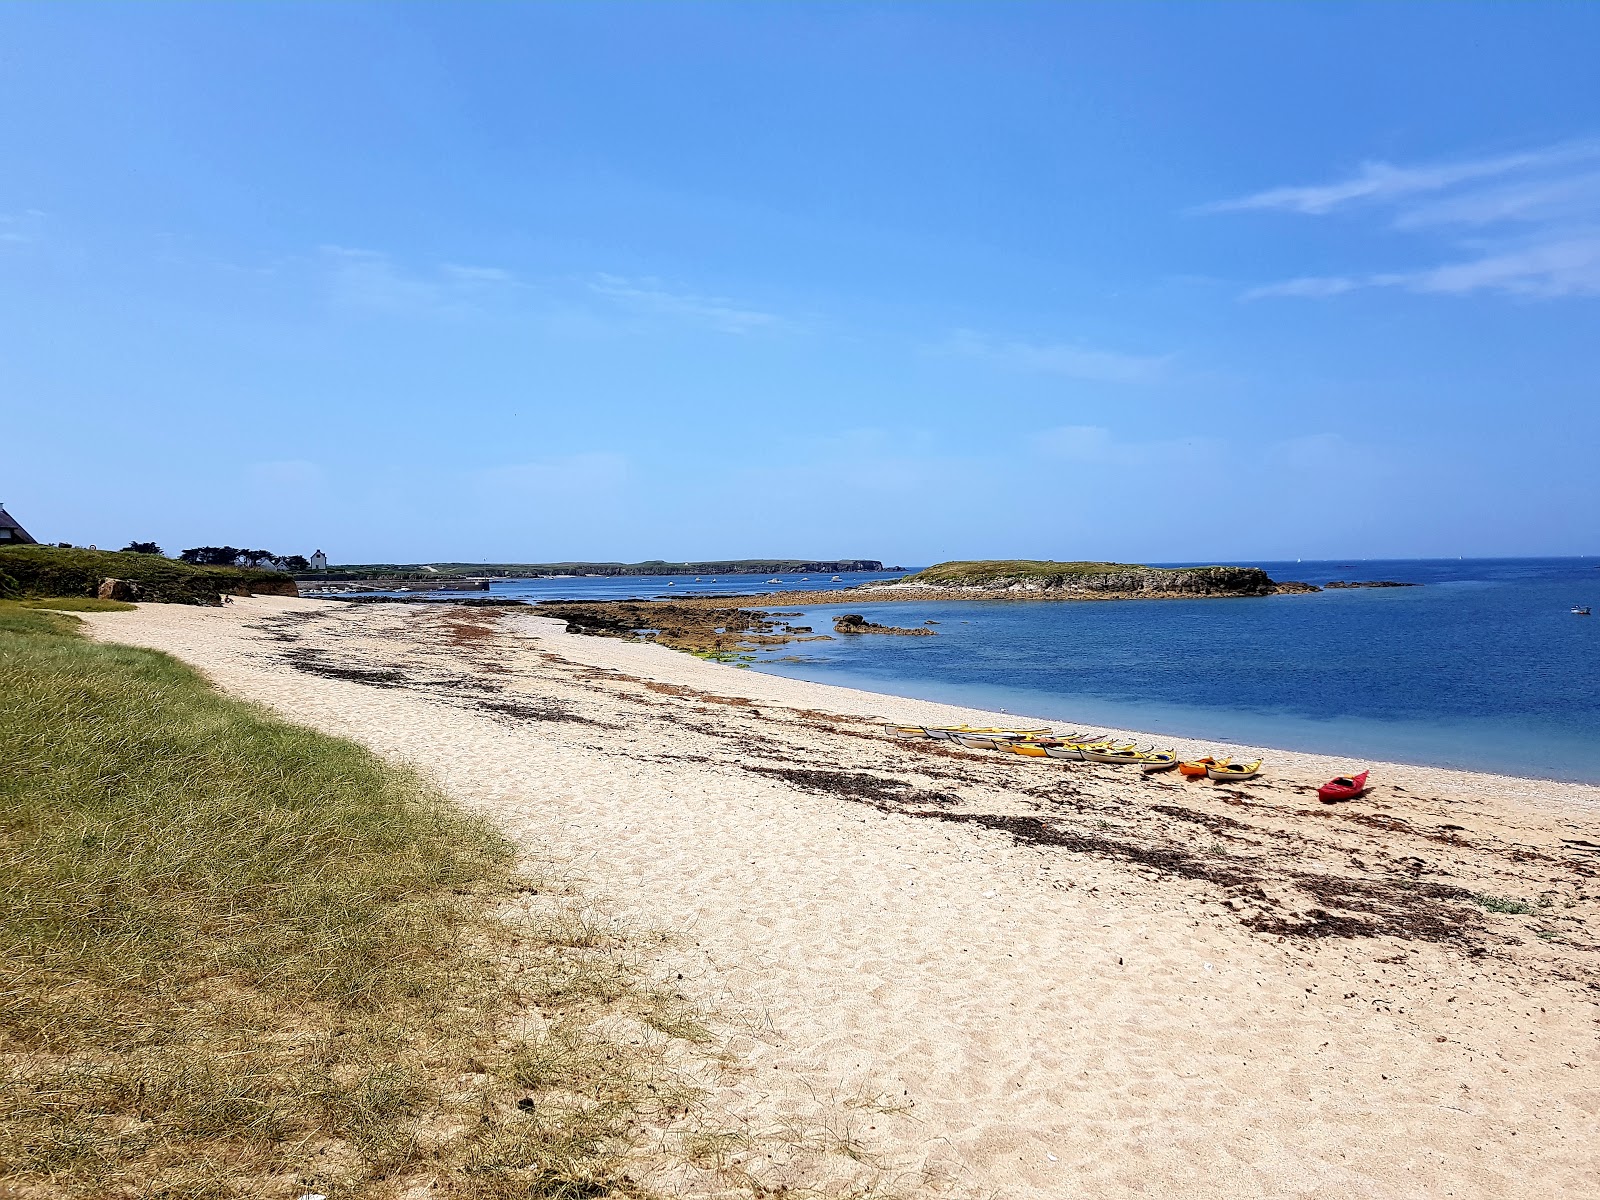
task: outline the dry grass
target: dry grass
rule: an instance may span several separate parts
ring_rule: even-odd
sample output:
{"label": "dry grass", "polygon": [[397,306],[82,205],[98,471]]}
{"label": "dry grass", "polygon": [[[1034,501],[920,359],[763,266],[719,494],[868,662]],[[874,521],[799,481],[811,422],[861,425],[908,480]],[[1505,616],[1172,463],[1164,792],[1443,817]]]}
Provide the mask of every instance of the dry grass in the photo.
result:
{"label": "dry grass", "polygon": [[643,1194],[627,1167],[643,1133],[677,1120],[696,1099],[675,1062],[705,1032],[679,996],[647,986],[638,939],[564,888],[513,875],[512,849],[490,829],[356,745],[289,724],[215,693],[198,675],[163,654],[82,640],[71,617],[0,603],[0,869],[0,1175],[19,1196],[199,1198],[323,1193],[332,1196],[590,1197]]}

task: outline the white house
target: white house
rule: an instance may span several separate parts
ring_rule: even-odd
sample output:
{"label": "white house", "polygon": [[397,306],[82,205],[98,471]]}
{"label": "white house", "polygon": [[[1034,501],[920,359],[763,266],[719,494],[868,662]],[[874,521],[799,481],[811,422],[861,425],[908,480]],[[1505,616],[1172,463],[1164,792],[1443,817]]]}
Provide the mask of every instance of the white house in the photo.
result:
{"label": "white house", "polygon": [[328,569],[328,560],[326,555],[321,549],[317,549],[309,560],[311,569],[317,571],[323,571]]}

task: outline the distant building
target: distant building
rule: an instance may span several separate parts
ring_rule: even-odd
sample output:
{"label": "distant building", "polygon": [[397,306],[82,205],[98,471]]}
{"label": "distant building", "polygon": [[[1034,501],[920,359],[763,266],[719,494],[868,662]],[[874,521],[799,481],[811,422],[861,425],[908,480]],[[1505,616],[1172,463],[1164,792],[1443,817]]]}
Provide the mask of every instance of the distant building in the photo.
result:
{"label": "distant building", "polygon": [[29,544],[36,544],[35,539],[13,518],[6,511],[3,504],[0,504],[0,545]]}
{"label": "distant building", "polygon": [[310,568],[315,571],[323,571],[327,569],[328,565],[327,557],[321,549],[317,549],[310,558]]}

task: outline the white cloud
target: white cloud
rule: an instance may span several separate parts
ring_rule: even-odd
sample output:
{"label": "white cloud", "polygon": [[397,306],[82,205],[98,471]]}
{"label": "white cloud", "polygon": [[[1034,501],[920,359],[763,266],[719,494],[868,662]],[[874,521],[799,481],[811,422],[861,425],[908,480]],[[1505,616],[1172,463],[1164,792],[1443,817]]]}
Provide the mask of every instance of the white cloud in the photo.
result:
{"label": "white cloud", "polygon": [[773,329],[789,324],[775,314],[757,310],[725,298],[704,296],[668,288],[656,279],[633,280],[601,273],[588,285],[592,292],[634,310],[681,319],[706,326],[723,333],[744,334],[760,329]]}
{"label": "white cloud", "polygon": [[1242,198],[1206,205],[1203,211],[1216,212],[1258,210],[1280,210],[1320,216],[1359,199],[1381,202],[1449,188],[1470,181],[1556,167],[1600,159],[1600,142],[1581,141],[1564,143],[1527,152],[1405,168],[1382,162],[1363,163],[1354,176],[1328,184],[1271,188]]}
{"label": "white cloud", "polygon": [[990,338],[970,330],[959,330],[939,349],[946,353],[981,358],[1013,369],[1055,374],[1088,381],[1119,383],[1140,382],[1158,376],[1168,360],[1160,356],[1145,356],[1093,348],[1071,343],[1041,343]]}
{"label": "white cloud", "polygon": [[1391,229],[1425,236],[1449,230],[1475,230],[1472,242],[1459,242],[1443,261],[1421,268],[1294,278],[1249,289],[1243,299],[1279,297],[1326,298],[1366,288],[1396,288],[1420,294],[1461,296],[1486,293],[1542,300],[1600,295],[1600,169],[1600,141],[1567,142],[1526,152],[1416,167],[1369,163],[1353,178],[1319,186],[1277,188],[1209,207],[1210,212],[1276,209],[1320,217],[1357,201],[1387,211]]}
{"label": "white cloud", "polygon": [[1339,276],[1324,277],[1303,277],[1255,288],[1245,293],[1243,298],[1252,299],[1282,296],[1316,298],[1338,295],[1366,285],[1363,280]]}
{"label": "white cloud", "polygon": [[335,246],[323,246],[320,250],[332,299],[342,307],[394,313],[435,313],[464,311],[480,305],[518,282],[512,273],[499,268],[445,264],[429,272],[408,270],[397,265],[388,255],[374,251]]}
{"label": "white cloud", "polygon": [[0,213],[0,243],[8,243],[14,245],[33,243],[39,239],[43,231],[43,224],[46,214],[39,209],[28,209],[20,212],[8,213]]}
{"label": "white cloud", "polygon": [[1495,292],[1534,299],[1553,299],[1600,295],[1600,230],[1540,241],[1461,261],[1410,272],[1382,272],[1360,277],[1308,277],[1260,287],[1245,293],[1246,300],[1267,297],[1328,297],[1361,288],[1378,287],[1399,288],[1413,293],[1462,296],[1477,292]]}
{"label": "white cloud", "polygon": [[1373,284],[1402,286],[1416,292],[1460,295],[1478,291],[1494,291],[1535,298],[1554,298],[1600,295],[1600,230],[1544,241],[1458,263],[1448,264],[1417,272],[1373,277]]}
{"label": "white cloud", "polygon": [[1397,230],[1418,230],[1448,226],[1474,227],[1513,222],[1536,223],[1586,220],[1600,210],[1600,172],[1589,172],[1563,178],[1527,181],[1468,191],[1429,203],[1417,205],[1397,213],[1393,223]]}

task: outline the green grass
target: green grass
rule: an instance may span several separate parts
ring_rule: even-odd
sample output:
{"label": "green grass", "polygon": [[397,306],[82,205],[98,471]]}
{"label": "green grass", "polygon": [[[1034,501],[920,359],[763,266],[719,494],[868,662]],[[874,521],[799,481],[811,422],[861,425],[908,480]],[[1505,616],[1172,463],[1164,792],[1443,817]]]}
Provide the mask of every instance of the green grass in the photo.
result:
{"label": "green grass", "polygon": [[[1028,560],[979,560],[941,563],[905,578],[909,582],[956,587],[1006,588],[1020,584],[1033,591],[1087,592],[1122,589],[1172,594],[1269,595],[1273,582],[1260,569],[1222,566],[1182,568],[1157,568],[1143,565],[1085,561],[1063,562]],[[1118,581],[1095,577],[1122,576]]]}
{"label": "green grass", "polygon": [[1531,914],[1536,911],[1535,907],[1523,901],[1512,898],[1499,897],[1487,894],[1476,894],[1471,897],[1474,902],[1489,911],[1506,914],[1519,915]]}
{"label": "green grass", "polygon": [[72,612],[94,612],[135,611],[138,605],[121,601],[103,600],[93,597],[67,596],[55,596],[51,597],[32,597],[13,601],[21,607]]}
{"label": "green grass", "polygon": [[[2,1172],[24,1194],[79,1197],[389,1196],[408,1189],[436,1196],[567,1197],[637,1194],[622,1165],[644,1122],[667,1123],[693,1100],[661,1064],[667,1038],[704,1036],[679,1001],[643,983],[636,944],[563,890],[513,874],[513,849],[489,827],[357,745],[290,724],[216,692],[196,673],[165,654],[82,639],[76,617],[0,602],[0,1140]],[[661,1032],[654,1041],[604,1033],[619,1015]],[[517,899],[528,911],[515,921],[498,914]]]}
{"label": "green grass", "polygon": [[0,546],[0,596],[51,597],[93,597],[102,579],[115,578],[132,581],[145,590],[147,599],[164,602],[215,603],[220,593],[247,594],[253,591],[271,594],[297,594],[292,579],[280,572],[221,567],[199,567],[161,556],[36,545]]}
{"label": "green grass", "polygon": [[928,568],[906,578],[919,582],[957,585],[1000,578],[1024,579],[1046,579],[1152,570],[1141,565],[1100,562],[1059,562],[1032,560],[975,560],[946,562]]}

